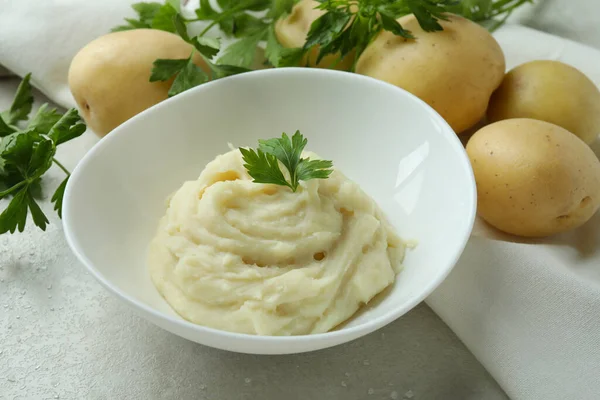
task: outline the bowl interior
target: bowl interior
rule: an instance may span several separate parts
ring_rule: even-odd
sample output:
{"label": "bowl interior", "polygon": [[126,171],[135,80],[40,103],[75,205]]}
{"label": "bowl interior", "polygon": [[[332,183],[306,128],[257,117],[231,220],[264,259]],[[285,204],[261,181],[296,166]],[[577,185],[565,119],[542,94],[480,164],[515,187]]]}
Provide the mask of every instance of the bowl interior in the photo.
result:
{"label": "bowl interior", "polygon": [[[180,319],[156,291],[146,270],[146,250],[160,217],[165,213],[165,199],[186,180],[196,179],[205,165],[217,155],[228,151],[228,142],[238,146],[256,146],[258,138],[268,138],[300,130],[308,139],[307,149],[333,161],[336,168],[361,185],[364,190],[376,200],[403,238],[417,241],[417,247],[407,253],[404,270],[389,293],[344,326],[341,331],[368,324],[371,331],[400,316],[426,297],[448,274],[462,250],[471,230],[475,212],[475,191],[471,168],[459,140],[442,118],[422,102],[406,92],[385,83],[353,74],[309,69],[282,69],[248,73],[207,84],[179,95],[144,112],[122,125],[97,144],[78,166],[68,185],[65,201],[64,221],[66,234],[75,252],[100,280],[116,292],[134,302],[139,302],[174,318]],[[205,328],[189,325],[200,332]]]}

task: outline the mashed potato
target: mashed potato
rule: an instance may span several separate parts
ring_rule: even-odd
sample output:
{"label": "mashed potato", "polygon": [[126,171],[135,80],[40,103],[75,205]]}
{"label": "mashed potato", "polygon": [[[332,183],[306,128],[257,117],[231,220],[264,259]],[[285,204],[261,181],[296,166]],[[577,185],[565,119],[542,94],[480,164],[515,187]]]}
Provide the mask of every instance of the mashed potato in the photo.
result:
{"label": "mashed potato", "polygon": [[245,168],[239,150],[232,150],[209,163],[196,181],[186,182],[170,199],[167,211],[150,246],[149,266],[152,279],[159,291],[176,312],[193,323],[228,331],[261,335],[296,335],[327,332],[349,318],[363,305],[391,284],[401,268],[405,245],[394,233],[375,202],[354,183],[335,170],[328,179],[303,181],[295,194],[288,187],[253,183]]}

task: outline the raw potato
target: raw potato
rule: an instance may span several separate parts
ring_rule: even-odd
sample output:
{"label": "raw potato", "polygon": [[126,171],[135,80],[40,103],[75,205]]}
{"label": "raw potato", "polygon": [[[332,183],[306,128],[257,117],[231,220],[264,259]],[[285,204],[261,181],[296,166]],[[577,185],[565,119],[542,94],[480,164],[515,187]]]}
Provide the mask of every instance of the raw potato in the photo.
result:
{"label": "raw potato", "polygon": [[581,72],[575,68],[557,61],[540,60],[526,63],[515,68],[506,75],[501,85],[491,98],[488,113],[488,120],[495,121],[512,118],[531,118],[546,121],[560,126],[570,131],[589,144],[595,140],[600,132],[600,92],[595,84]]}
{"label": "raw potato", "polygon": [[532,119],[510,119],[491,124],[476,132],[467,145],[467,151],[474,170],[478,194],[478,213],[486,221],[502,231],[520,236],[541,237],[577,228],[590,219],[600,206],[600,162],[594,153],[584,142],[568,131],[556,125]]}
{"label": "raw potato", "polygon": [[500,84],[505,72],[505,61],[503,53],[497,42],[484,28],[473,22],[458,16],[449,15],[450,21],[439,21],[445,30],[438,32],[424,32],[413,15],[408,15],[398,20],[401,25],[412,32],[417,40],[409,40],[384,30],[367,48],[358,61],[356,72],[388,82],[408,91],[425,101],[444,117],[454,130],[459,133],[473,126],[484,117],[491,94]]}
{"label": "raw potato", "polygon": [[[314,0],[300,0],[293,8],[291,12],[288,16],[277,21],[275,28],[276,36],[281,45],[287,48],[296,48],[303,47],[312,22],[325,13],[323,10],[314,9],[321,3]],[[309,67],[330,68],[334,64],[333,69],[342,70],[349,70],[352,65],[354,57],[354,53],[350,54],[336,64],[339,56],[333,55],[327,55],[317,65],[318,47],[316,45],[302,62],[301,66],[309,65]]]}
{"label": "raw potato", "polygon": [[[91,42],[78,52],[70,66],[68,78],[71,91],[88,126],[99,136],[103,136],[125,121],[144,110],[166,99],[172,80],[165,82],[149,82],[153,62],[157,59],[178,59],[189,58],[193,48],[177,35],[160,30],[138,29],[107,34]],[[198,55],[194,62],[206,71],[209,69]]]}

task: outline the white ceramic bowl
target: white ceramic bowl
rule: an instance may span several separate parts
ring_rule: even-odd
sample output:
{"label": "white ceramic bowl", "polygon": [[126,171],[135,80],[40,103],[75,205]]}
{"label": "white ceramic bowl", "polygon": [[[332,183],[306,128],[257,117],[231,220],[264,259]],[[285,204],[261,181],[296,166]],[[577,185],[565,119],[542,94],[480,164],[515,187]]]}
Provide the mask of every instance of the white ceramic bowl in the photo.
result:
{"label": "white ceramic bowl", "polygon": [[[66,188],[63,218],[66,237],[76,256],[103,285],[156,325],[190,340],[217,348],[246,353],[271,354],[297,353],[325,348],[353,340],[392,322],[426,298],[450,272],[464,248],[473,226],[476,208],[476,191],[471,167],[462,145],[448,124],[426,104],[407,92],[383,82],[355,74],[317,69],[290,68],[251,72],[205,84],[161,103],[129,120],[98,143],[77,166]],[[217,155],[228,151],[227,143],[256,147],[258,139],[278,136],[283,132],[292,133],[298,129],[309,139],[307,148],[328,159],[376,200],[403,238],[416,240],[419,246],[406,254],[405,267],[390,292],[339,330],[323,334],[288,337],[265,337],[231,333],[192,324],[178,316],[161,297],[151,282],[146,267],[147,246],[165,209],[165,199],[186,180],[196,179],[205,165]]]}

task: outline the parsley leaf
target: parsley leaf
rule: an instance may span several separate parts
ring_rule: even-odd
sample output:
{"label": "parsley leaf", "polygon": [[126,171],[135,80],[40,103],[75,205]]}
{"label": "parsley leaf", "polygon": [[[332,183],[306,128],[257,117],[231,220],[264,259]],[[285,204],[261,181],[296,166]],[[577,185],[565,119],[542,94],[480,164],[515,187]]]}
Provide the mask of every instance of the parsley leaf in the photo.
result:
{"label": "parsley leaf", "polygon": [[14,132],[15,132],[16,129],[8,125],[4,120],[1,114],[0,116],[0,138],[7,136]]}
{"label": "parsley leaf", "polygon": [[294,190],[294,188],[286,180],[281,170],[280,170],[277,158],[271,154],[265,153],[259,149],[258,150],[239,148],[245,163],[244,166],[255,183],[269,183],[278,185],[287,186]]}
{"label": "parsley leaf", "polygon": [[[8,232],[24,231],[28,212],[30,212],[34,224],[44,231],[49,221],[36,200],[41,194],[41,178],[55,162],[69,176],[68,171],[54,158],[57,146],[81,135],[86,128],[76,109],[70,109],[63,115],[46,104],[42,105],[24,129],[4,123],[7,118],[14,122],[26,120],[31,110],[33,100],[28,74],[19,87],[11,108],[2,114],[7,117],[2,118],[0,141],[0,199],[12,196],[11,200],[0,215],[0,234]],[[61,216],[62,198],[66,184],[66,179],[57,190],[52,198],[57,212]]]}
{"label": "parsley leaf", "polygon": [[47,134],[54,125],[61,119],[62,115],[54,108],[49,108],[49,104],[43,104],[38,110],[33,118],[29,122],[27,126],[27,130],[33,130],[41,134]]}
{"label": "parsley leaf", "polygon": [[238,66],[243,67],[249,67],[253,62],[258,44],[264,37],[266,33],[265,28],[263,30],[254,35],[243,38],[227,47],[223,55],[219,58],[218,63]]}
{"label": "parsley leaf", "polygon": [[389,31],[399,36],[409,39],[413,39],[415,38],[409,31],[405,30],[395,18],[385,13],[380,13],[381,22],[383,30]]}
{"label": "parsley leaf", "polygon": [[48,135],[52,140],[56,146],[71,140],[82,135],[86,131],[86,126],[81,119],[76,109],[70,109],[54,124],[48,133]]}
{"label": "parsley leaf", "polygon": [[135,10],[139,17],[141,22],[145,24],[150,25],[153,19],[158,11],[162,6],[162,4],[157,2],[141,2],[132,4],[132,8]]}
{"label": "parsley leaf", "polygon": [[297,187],[298,181],[296,175],[296,170],[301,159],[301,154],[307,143],[307,139],[303,138],[299,131],[296,131],[291,140],[284,131],[281,138],[276,138],[265,140],[259,140],[259,150],[276,157],[288,170],[290,174],[290,178],[292,187]]}
{"label": "parsley leaf", "polygon": [[219,13],[213,9],[211,5],[209,0],[200,0],[200,8],[196,9],[195,11],[196,15],[199,20],[211,20],[215,18],[216,17],[218,17]]}
{"label": "parsley leaf", "polygon": [[186,65],[179,71],[168,93],[169,96],[173,96],[208,81],[208,76],[201,68],[194,64],[192,57],[190,57],[187,61]]}
{"label": "parsley leaf", "polygon": [[309,49],[316,45],[326,45],[339,36],[342,32],[350,20],[352,15],[346,12],[335,9],[324,14],[313,22],[307,35],[307,39],[304,45],[304,49]]}
{"label": "parsley leaf", "polygon": [[298,165],[296,172],[298,180],[323,179],[328,178],[334,170],[330,169],[334,166],[333,165],[332,161],[326,160],[311,160],[308,158],[302,159]]}
{"label": "parsley leaf", "polygon": [[243,37],[250,36],[256,34],[260,32],[264,32],[269,25],[261,19],[253,16],[249,14],[244,13],[239,15],[238,15],[233,18],[233,26],[232,33],[234,37]]}
{"label": "parsley leaf", "polygon": [[277,39],[273,26],[270,26],[267,35],[267,41],[265,49],[265,56],[270,64],[275,67],[279,67],[281,55],[283,47]]}
{"label": "parsley leaf", "polygon": [[163,6],[161,3],[153,2],[141,2],[139,3],[135,3],[131,6],[138,15],[138,20],[130,18],[126,18],[125,21],[129,24],[115,27],[110,31],[114,32],[134,29],[145,28],[152,28],[152,22],[159,9]]}
{"label": "parsley leaf", "polygon": [[30,188],[28,188],[26,197],[27,201],[32,217],[34,224],[44,231],[45,231],[47,225],[49,221],[35,200],[32,193]]}
{"label": "parsley leaf", "polygon": [[275,21],[290,13],[294,5],[298,0],[271,0],[271,7],[265,17],[270,18]]}
{"label": "parsley leaf", "polygon": [[286,48],[281,45],[277,39],[273,24],[269,28],[267,35],[267,40],[265,50],[265,57],[270,64],[275,67],[287,67],[296,66],[301,63],[305,53],[302,48]]}
{"label": "parsley leaf", "polygon": [[251,71],[250,69],[236,66],[232,65],[220,64],[215,64],[210,62],[206,62],[210,68],[212,72],[212,79],[218,79],[234,75]]}
{"label": "parsley leaf", "polygon": [[[326,179],[332,172],[332,161],[322,160],[312,160],[300,157],[307,143],[307,139],[297,130],[291,139],[284,131],[281,137],[265,140],[259,140],[259,146],[257,150],[240,148],[246,168],[250,176],[258,183],[268,183],[287,186],[295,192],[299,185],[299,180]],[[289,183],[279,168],[279,161],[287,170],[290,178]]]}
{"label": "parsley leaf", "polygon": [[67,176],[59,186],[56,190],[51,199],[51,202],[54,203],[54,210],[56,211],[60,218],[62,218],[62,207],[64,194],[68,180],[69,180],[70,176]]}
{"label": "parsley leaf", "polygon": [[177,10],[170,4],[168,3],[163,5],[158,9],[153,18],[151,24],[151,28],[175,33],[177,30],[175,24],[174,19],[178,14]]}
{"label": "parsley leaf", "polygon": [[480,24],[492,32],[501,26],[513,12],[517,8],[525,4],[534,2],[532,0],[464,0],[456,4],[448,7],[448,11],[465,17]]}
{"label": "parsley leaf", "polygon": [[17,229],[21,232],[23,231],[26,223],[28,204],[28,196],[27,189],[26,187],[19,190],[15,195],[5,210],[0,215],[0,235],[7,232],[14,233]]}
{"label": "parsley leaf", "polygon": [[189,59],[158,59],[153,62],[153,66],[150,78],[150,82],[161,81],[166,81],[170,79],[175,75],[179,73],[188,63]]}
{"label": "parsley leaf", "polygon": [[173,18],[173,24],[175,28],[176,33],[180,36],[187,42],[191,41],[190,40],[187,30],[187,27],[184,18],[180,15],[182,14],[177,13]]}
{"label": "parsley leaf", "polygon": [[211,59],[220,51],[220,41],[217,39],[207,37],[197,36],[191,42],[199,53],[206,57],[206,58]]}
{"label": "parsley leaf", "polygon": [[0,114],[1,116],[8,125],[13,125],[20,121],[26,120],[31,111],[34,99],[33,98],[31,85],[30,83],[31,73],[28,73],[23,79],[19,85],[17,91],[10,109]]}

